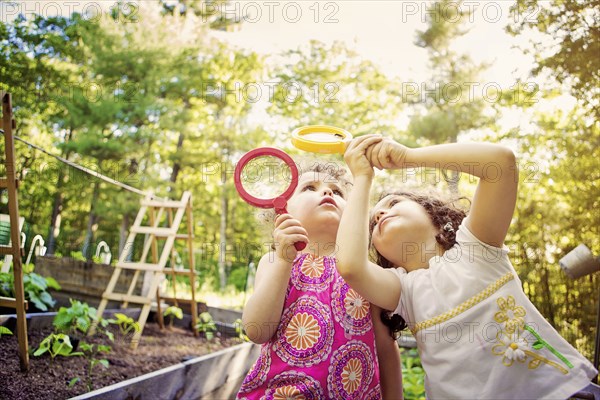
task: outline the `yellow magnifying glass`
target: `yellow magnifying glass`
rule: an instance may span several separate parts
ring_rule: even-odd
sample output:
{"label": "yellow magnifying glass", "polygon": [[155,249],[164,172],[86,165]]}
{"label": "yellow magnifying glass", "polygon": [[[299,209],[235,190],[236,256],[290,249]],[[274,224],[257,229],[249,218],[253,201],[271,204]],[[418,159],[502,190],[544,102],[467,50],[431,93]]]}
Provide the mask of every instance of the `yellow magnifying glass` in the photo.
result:
{"label": "yellow magnifying glass", "polygon": [[347,131],[337,127],[326,125],[311,125],[299,127],[292,132],[292,144],[297,148],[302,150],[316,153],[329,154],[338,153],[343,154],[348,144],[352,139],[352,135]]}

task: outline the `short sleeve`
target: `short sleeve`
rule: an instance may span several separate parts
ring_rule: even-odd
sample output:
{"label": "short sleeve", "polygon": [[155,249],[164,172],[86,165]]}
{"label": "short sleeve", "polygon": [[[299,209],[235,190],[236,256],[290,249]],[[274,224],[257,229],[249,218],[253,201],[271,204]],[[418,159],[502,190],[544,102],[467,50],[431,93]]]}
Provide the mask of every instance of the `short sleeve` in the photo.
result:
{"label": "short sleeve", "polygon": [[[466,226],[464,220],[463,220],[457,232],[456,238],[457,246],[449,250],[450,253],[454,248],[459,248],[459,253],[461,258],[468,263],[494,264],[499,262],[506,263],[508,260],[508,256],[509,250],[507,246],[497,247],[487,244],[478,239]],[[453,255],[447,255],[451,258]]]}
{"label": "short sleeve", "polygon": [[403,317],[405,321],[412,321],[412,302],[410,301],[412,294],[413,289],[412,284],[415,273],[408,274],[404,268],[394,268],[393,271],[399,280],[401,287],[401,293],[400,298],[398,304],[396,308],[393,312],[393,314],[397,314]]}

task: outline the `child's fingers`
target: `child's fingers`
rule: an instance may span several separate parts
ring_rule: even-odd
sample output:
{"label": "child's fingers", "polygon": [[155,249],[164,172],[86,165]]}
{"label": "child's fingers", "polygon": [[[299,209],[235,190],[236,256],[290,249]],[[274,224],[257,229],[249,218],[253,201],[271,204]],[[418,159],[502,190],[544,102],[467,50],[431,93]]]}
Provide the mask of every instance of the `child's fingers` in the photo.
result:
{"label": "child's fingers", "polygon": [[382,152],[381,151],[382,147],[385,145],[385,141],[381,141],[369,147],[366,152],[366,156],[369,161],[373,167],[375,167],[379,169],[382,169],[382,165],[378,162],[378,154]]}
{"label": "child's fingers", "polygon": [[289,214],[285,213],[277,216],[276,217],[274,223],[276,228],[284,221],[288,219],[290,219],[293,217]]}
{"label": "child's fingers", "polygon": [[365,141],[379,141],[382,139],[380,134],[369,134],[368,135],[364,135],[357,138],[351,141],[346,150],[346,152],[350,152],[355,150],[365,143]]}
{"label": "child's fingers", "polygon": [[379,148],[377,152],[374,152],[373,156],[371,160],[372,165],[381,170],[387,168],[389,163],[388,164],[389,150],[389,144],[387,150],[385,144]]}
{"label": "child's fingers", "polygon": [[290,225],[288,226],[281,226],[278,228],[279,232],[280,232],[286,235],[295,234],[308,235],[307,231],[302,226],[298,225]]}
{"label": "child's fingers", "polygon": [[289,242],[289,243],[293,243],[300,242],[308,243],[308,236],[306,235],[299,234],[296,234],[288,236]]}
{"label": "child's fingers", "polygon": [[298,225],[301,226],[300,222],[297,220],[292,216],[289,214],[285,213],[276,217],[275,222],[275,228],[281,229],[283,225],[284,226]]}
{"label": "child's fingers", "polygon": [[382,141],[383,139],[384,138],[379,135],[375,135],[377,136],[371,136],[363,140],[356,145],[355,150],[361,154],[366,154],[366,150],[371,146]]}

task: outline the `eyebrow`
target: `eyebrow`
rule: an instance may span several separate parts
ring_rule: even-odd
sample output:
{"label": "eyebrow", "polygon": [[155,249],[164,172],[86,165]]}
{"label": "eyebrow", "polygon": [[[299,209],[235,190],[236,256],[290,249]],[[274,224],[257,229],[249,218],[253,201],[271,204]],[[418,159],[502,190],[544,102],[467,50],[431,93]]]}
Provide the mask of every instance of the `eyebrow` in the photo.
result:
{"label": "eyebrow", "polygon": [[340,189],[341,190],[345,190],[345,188],[337,182],[328,182],[320,180],[309,179],[307,180],[299,180],[298,186],[310,184],[322,184]]}
{"label": "eyebrow", "polygon": [[374,208],[371,212],[371,216],[370,214],[369,220],[371,220],[375,217],[376,213],[376,212],[380,211],[381,208],[385,208],[385,207],[389,208],[391,200],[392,201],[398,198],[402,198],[402,196],[401,195],[393,194],[389,194],[381,198],[377,203],[377,204],[381,203],[383,200],[383,204],[385,204],[378,208],[380,209]]}

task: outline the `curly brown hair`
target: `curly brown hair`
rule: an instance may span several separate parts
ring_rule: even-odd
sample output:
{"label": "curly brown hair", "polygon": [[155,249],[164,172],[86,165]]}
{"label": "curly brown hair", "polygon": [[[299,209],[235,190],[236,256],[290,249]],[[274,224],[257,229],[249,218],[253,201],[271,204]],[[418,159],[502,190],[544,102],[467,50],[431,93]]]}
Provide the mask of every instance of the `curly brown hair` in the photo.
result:
{"label": "curly brown hair", "polygon": [[[419,204],[425,209],[438,233],[435,237],[436,241],[444,250],[448,250],[456,244],[456,234],[461,223],[467,215],[467,211],[456,205],[460,201],[470,201],[464,197],[445,200],[440,194],[409,192],[410,191],[397,191],[382,194],[378,201],[392,195],[402,196]],[[406,321],[399,315],[392,315],[387,311],[382,311],[381,319],[388,328],[392,337],[397,338],[400,332],[407,327]],[[372,257],[377,264],[384,268],[395,268],[395,266],[378,252],[371,243]],[[374,227],[374,224],[370,224],[369,229],[369,234],[371,238]]]}

